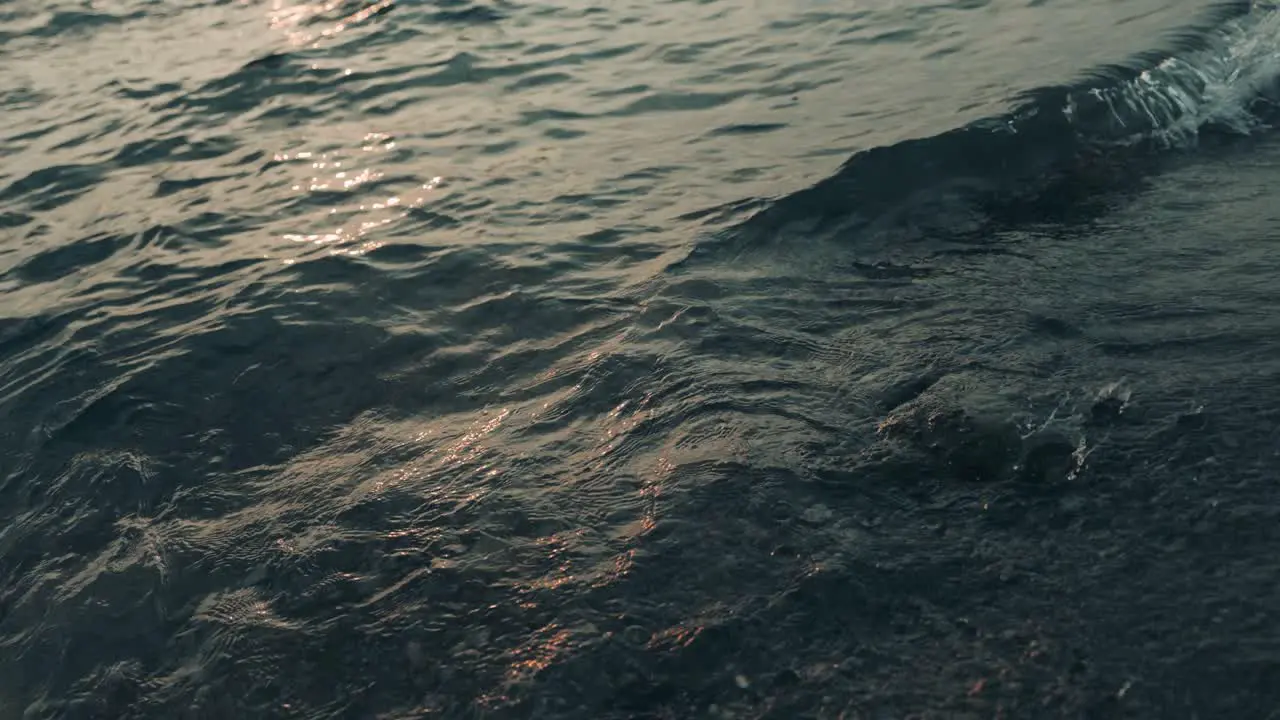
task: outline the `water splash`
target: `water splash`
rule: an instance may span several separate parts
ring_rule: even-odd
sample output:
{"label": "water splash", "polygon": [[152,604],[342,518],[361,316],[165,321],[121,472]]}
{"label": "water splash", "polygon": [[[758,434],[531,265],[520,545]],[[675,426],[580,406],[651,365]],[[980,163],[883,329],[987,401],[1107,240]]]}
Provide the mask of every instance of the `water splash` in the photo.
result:
{"label": "water splash", "polygon": [[1280,74],[1280,8],[1272,3],[1253,3],[1248,12],[1222,24],[1199,40],[1198,46],[1183,53],[1174,53],[1121,81],[1081,86],[1068,92],[1060,110],[1087,140],[1107,145],[1131,145],[1148,142],[1167,147],[1192,146],[1207,127],[1245,135],[1268,127],[1265,110],[1273,105],[1272,100]]}

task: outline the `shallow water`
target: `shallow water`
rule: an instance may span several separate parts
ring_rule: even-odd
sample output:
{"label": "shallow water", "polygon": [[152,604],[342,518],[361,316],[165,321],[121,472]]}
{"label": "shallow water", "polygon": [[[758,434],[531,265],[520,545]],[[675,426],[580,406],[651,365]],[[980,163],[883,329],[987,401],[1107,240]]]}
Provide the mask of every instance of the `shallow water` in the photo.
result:
{"label": "shallow water", "polygon": [[1263,717],[1277,705],[1276,403],[1280,145],[1275,134],[1280,14],[1267,5],[1128,2],[757,3],[398,2],[18,3],[0,17],[0,649],[0,718],[637,717]]}

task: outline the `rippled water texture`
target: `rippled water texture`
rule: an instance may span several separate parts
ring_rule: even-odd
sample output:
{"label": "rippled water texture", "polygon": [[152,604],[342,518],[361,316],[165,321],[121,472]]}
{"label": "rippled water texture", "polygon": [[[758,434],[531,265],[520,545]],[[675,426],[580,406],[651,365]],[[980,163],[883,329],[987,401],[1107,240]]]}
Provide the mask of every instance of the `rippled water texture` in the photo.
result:
{"label": "rippled water texture", "polygon": [[0,18],[0,718],[799,718],[1255,718],[1280,706],[1277,436],[1280,179],[1280,11],[1262,3],[1197,4],[1142,0],[874,2],[386,0],[314,2],[8,1]]}

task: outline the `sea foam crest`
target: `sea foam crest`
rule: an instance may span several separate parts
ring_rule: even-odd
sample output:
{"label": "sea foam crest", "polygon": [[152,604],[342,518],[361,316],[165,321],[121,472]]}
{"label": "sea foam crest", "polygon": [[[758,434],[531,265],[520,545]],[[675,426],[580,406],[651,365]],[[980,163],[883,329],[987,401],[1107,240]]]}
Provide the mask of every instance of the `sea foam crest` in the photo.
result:
{"label": "sea foam crest", "polygon": [[1280,7],[1273,3],[1255,3],[1249,12],[1221,25],[1194,50],[1170,56],[1142,72],[1119,83],[1083,88],[1068,94],[1063,112],[1094,141],[1122,144],[1152,142],[1173,146],[1194,143],[1202,129],[1211,125],[1242,134],[1254,131],[1265,123],[1255,111],[1258,102],[1272,103],[1280,73]]}

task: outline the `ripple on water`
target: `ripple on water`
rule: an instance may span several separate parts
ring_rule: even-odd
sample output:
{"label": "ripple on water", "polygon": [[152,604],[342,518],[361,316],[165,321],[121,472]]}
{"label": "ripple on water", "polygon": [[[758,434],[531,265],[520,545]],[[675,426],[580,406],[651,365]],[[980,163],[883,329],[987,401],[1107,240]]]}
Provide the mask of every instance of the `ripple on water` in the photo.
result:
{"label": "ripple on water", "polygon": [[[1222,242],[1223,223],[1195,225],[1190,190],[1167,187],[1185,213],[1160,226],[1163,206],[1046,230],[1012,220],[983,233],[930,234],[946,223],[890,206],[873,235],[854,237],[838,170],[827,194],[796,192],[833,172],[831,157],[959,127],[1025,87],[1060,81],[1082,67],[1080,36],[1107,62],[1153,26],[1174,24],[1168,5],[1139,0],[1068,7],[1002,2],[832,8],[703,2],[269,2],[9,4],[0,13],[7,73],[0,81],[0,289],[0,716],[62,717],[687,716],[899,716],[928,707],[981,716],[1030,706],[1075,717],[1171,677],[1194,691],[1206,718],[1244,707],[1201,681],[1203,662],[1264,678],[1268,658],[1216,652],[1215,638],[1266,637],[1267,551],[1275,546],[1267,416],[1274,255],[1261,230]],[[1231,220],[1272,217],[1262,190],[1231,208]],[[1227,187],[1251,167],[1233,161],[1230,177],[1192,178],[1187,187]],[[1204,587],[1226,587],[1242,605],[1207,595]],[[882,173],[860,186],[894,191]],[[1182,370],[1157,364],[1173,351]]]}

